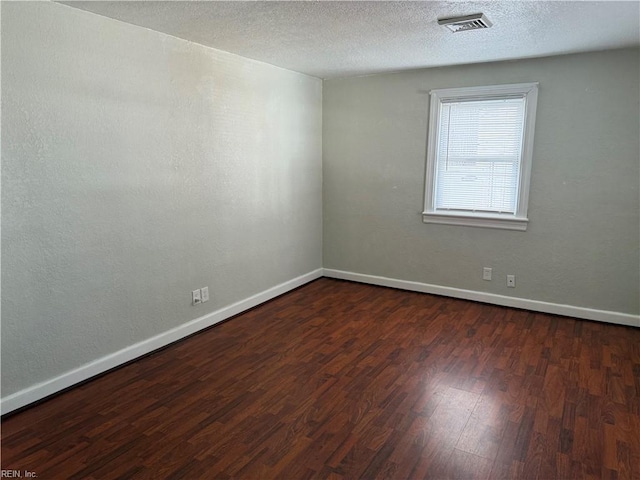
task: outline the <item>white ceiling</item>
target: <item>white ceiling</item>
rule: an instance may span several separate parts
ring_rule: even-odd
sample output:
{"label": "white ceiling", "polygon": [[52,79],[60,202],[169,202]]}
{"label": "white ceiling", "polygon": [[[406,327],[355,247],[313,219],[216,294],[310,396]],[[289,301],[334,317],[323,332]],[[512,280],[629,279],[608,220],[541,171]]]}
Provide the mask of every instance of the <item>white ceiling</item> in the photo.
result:
{"label": "white ceiling", "polygon": [[[289,2],[233,1],[229,2],[207,1],[70,1],[68,5],[253,59],[322,78],[328,78],[416,68],[503,60],[615,48],[640,44],[640,2],[531,1],[453,2],[431,2],[307,1]],[[436,19],[482,12],[494,23],[491,29],[454,34],[438,24]]]}

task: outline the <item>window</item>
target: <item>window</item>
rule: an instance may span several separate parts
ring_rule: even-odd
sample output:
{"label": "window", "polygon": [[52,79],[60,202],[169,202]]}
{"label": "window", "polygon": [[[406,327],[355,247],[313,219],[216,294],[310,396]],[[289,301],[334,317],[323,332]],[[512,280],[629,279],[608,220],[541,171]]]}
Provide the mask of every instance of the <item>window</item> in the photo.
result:
{"label": "window", "polygon": [[423,222],[523,230],[527,228],[527,209],[537,94],[537,83],[431,90],[431,100]]}

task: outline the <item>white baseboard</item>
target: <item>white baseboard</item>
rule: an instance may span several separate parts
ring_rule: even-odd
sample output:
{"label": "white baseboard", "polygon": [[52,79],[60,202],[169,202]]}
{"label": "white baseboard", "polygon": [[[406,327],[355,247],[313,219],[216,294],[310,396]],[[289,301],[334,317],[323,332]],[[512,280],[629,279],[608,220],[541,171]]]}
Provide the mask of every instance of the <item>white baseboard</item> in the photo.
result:
{"label": "white baseboard", "polygon": [[390,278],[331,269],[318,269],[198,318],[148,339],[98,359],[59,376],[12,394],[0,400],[0,413],[5,414],[25,406],[142,356],[231,317],[323,276],[327,277],[432,294],[476,301],[504,306],[629,326],[640,327],[640,316],[621,313],[519,298]]}
{"label": "white baseboard", "polygon": [[120,365],[135,359],[238,314],[318,278],[322,277],[322,269],[317,269],[235,303],[188,322],[158,335],[108,355],[54,378],[14,393],[0,400],[0,413],[5,414],[51,395]]}
{"label": "white baseboard", "polygon": [[640,316],[611,311],[599,310],[569,305],[551,303],[540,301],[449,287],[364,274],[324,268],[323,275],[327,277],[407,290],[463,299],[504,306],[584,319],[636,327],[640,327]]}

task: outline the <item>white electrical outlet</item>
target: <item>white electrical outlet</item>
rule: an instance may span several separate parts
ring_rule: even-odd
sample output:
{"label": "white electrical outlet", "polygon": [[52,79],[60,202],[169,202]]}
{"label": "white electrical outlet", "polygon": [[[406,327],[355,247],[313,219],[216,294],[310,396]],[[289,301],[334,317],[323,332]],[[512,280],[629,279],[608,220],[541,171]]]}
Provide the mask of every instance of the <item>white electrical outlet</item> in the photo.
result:
{"label": "white electrical outlet", "polygon": [[202,303],[207,302],[209,299],[209,293],[208,286],[200,289],[201,293],[201,299]]}
{"label": "white electrical outlet", "polygon": [[488,267],[484,267],[483,270],[483,280],[488,280],[488,281],[492,280],[492,268]]}
{"label": "white electrical outlet", "polygon": [[192,304],[195,305],[202,303],[201,294],[200,288],[196,290],[192,291]]}
{"label": "white electrical outlet", "polygon": [[511,288],[515,288],[516,284],[515,283],[515,275],[507,275],[507,287]]}

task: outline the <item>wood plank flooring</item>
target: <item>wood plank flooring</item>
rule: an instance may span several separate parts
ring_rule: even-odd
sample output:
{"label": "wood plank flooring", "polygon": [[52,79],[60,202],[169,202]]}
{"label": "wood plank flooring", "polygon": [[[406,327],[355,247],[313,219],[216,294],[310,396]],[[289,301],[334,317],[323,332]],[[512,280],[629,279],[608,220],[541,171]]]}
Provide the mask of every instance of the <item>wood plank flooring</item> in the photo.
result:
{"label": "wood plank flooring", "polygon": [[329,279],[320,279],[219,325],[8,418],[2,422],[2,469],[35,471],[39,479],[305,479],[405,478],[460,479],[640,479],[640,330]]}

